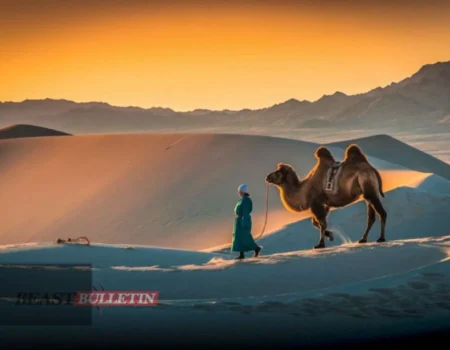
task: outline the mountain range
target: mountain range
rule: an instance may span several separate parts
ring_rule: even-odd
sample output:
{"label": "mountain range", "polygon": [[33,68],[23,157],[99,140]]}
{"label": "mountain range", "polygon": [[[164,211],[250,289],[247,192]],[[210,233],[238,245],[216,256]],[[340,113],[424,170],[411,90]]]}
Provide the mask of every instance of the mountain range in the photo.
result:
{"label": "mountain range", "polygon": [[222,127],[276,127],[299,128],[354,128],[358,129],[383,128],[433,128],[437,130],[450,129],[450,61],[425,65],[411,76],[399,82],[383,87],[378,87],[365,93],[353,95],[347,95],[341,92],[323,96],[315,102],[303,100],[290,99],[284,102],[262,109],[222,110],[218,111],[203,109],[198,109],[186,112],[178,112],[168,108],[155,107],[151,108],[127,107],[118,107],[102,102],[92,102],[78,103],[73,101],[48,99],[42,100],[27,100],[20,102],[0,102],[0,127],[16,124],[30,124],[57,129],[72,133],[133,132],[147,130],[175,130],[179,128]]}

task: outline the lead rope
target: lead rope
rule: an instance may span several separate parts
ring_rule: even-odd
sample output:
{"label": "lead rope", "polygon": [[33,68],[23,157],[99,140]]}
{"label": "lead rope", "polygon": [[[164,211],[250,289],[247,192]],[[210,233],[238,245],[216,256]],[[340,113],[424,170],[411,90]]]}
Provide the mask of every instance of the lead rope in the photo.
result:
{"label": "lead rope", "polygon": [[264,224],[262,230],[260,234],[257,238],[254,238],[255,241],[260,239],[263,236],[267,222],[268,216],[268,209],[269,191],[269,185],[270,184],[266,183],[266,189],[265,206],[265,217]]}

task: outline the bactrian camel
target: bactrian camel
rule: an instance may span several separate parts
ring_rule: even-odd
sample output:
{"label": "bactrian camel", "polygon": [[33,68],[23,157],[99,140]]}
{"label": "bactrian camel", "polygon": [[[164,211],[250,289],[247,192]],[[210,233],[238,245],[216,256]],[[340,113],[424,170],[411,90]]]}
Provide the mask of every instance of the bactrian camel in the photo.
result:
{"label": "bactrian camel", "polygon": [[378,214],[381,224],[381,234],[377,242],[386,242],[385,229],[387,214],[380,200],[380,195],[384,198],[381,175],[369,162],[367,158],[357,145],[353,144],[347,147],[345,151],[345,159],[341,162],[337,162],[329,150],[322,146],[316,150],[315,155],[317,162],[315,166],[304,179],[299,178],[291,165],[279,163],[276,170],[267,175],[266,182],[274,185],[279,189],[281,201],[287,210],[295,212],[301,212],[310,209],[312,214],[312,224],[320,230],[320,239],[315,248],[325,248],[325,236],[332,242],[334,234],[327,229],[327,218],[330,208],[338,208],[343,207],[358,200],[362,195],[367,205],[367,224],[359,243],[366,243],[369,232]]}

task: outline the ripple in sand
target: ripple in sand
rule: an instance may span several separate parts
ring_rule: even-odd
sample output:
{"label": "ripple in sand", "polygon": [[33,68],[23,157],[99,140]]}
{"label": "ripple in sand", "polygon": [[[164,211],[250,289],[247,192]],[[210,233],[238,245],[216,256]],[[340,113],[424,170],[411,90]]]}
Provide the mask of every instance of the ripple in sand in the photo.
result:
{"label": "ripple in sand", "polygon": [[377,312],[379,315],[388,317],[397,318],[404,317],[406,314],[403,312],[393,309],[378,307],[374,307],[374,308]]}
{"label": "ripple in sand", "polygon": [[450,309],[450,303],[448,302],[439,302],[435,303],[436,306],[440,308],[449,309]]}
{"label": "ripple in sand", "polygon": [[372,288],[368,290],[374,292],[390,297],[396,293],[395,289],[389,288]]}
{"label": "ripple in sand", "polygon": [[214,311],[215,305],[209,304],[196,304],[192,306],[194,307],[193,308],[211,312]]}
{"label": "ripple in sand", "polygon": [[364,305],[368,303],[372,303],[378,299],[377,297],[369,296],[360,296],[356,295],[351,297],[350,301],[355,304],[359,306],[360,306]]}
{"label": "ripple in sand", "polygon": [[424,278],[441,279],[445,277],[445,275],[440,273],[422,273],[423,278]]}
{"label": "ripple in sand", "polygon": [[425,282],[415,281],[412,281],[408,282],[408,284],[411,288],[421,290],[430,289],[430,285],[429,284]]}
{"label": "ripple in sand", "polygon": [[450,291],[450,283],[446,282],[440,282],[435,285],[435,289],[441,290]]}

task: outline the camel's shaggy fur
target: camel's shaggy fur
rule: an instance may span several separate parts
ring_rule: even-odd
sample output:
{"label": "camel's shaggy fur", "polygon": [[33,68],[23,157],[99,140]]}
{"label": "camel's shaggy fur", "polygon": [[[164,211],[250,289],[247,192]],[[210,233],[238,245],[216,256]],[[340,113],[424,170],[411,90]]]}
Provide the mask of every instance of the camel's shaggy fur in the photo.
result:
{"label": "camel's shaggy fur", "polygon": [[[385,229],[387,214],[380,200],[380,194],[383,198],[382,179],[379,173],[369,162],[367,157],[357,145],[353,144],[346,147],[344,161],[337,163],[331,152],[325,147],[321,146],[315,152],[317,163],[304,179],[300,179],[293,168],[289,164],[279,163],[276,170],[267,175],[266,182],[273,184],[280,190],[280,197],[285,209],[295,212],[299,212],[310,209],[313,215],[312,220],[313,225],[320,229],[320,239],[315,248],[325,248],[324,238],[327,237],[333,241],[333,234],[327,228],[327,223],[326,219],[330,208],[343,207],[358,200],[362,194],[367,204],[367,223],[366,228],[359,243],[366,243],[368,234],[375,220],[375,215],[378,214],[381,222],[381,234],[377,242],[385,242]],[[336,182],[336,192],[326,191],[327,174],[331,167],[341,167]]]}

